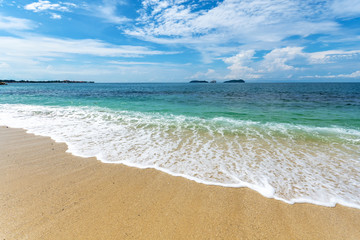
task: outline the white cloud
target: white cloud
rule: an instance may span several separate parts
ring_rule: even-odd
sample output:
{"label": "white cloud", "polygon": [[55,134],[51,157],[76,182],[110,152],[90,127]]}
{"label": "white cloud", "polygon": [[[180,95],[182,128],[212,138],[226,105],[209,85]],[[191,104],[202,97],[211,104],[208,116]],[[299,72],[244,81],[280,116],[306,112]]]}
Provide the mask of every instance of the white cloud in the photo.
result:
{"label": "white cloud", "polygon": [[225,63],[230,65],[231,66],[227,67],[230,71],[230,72],[225,78],[229,79],[242,78],[251,79],[255,79],[261,77],[261,75],[257,74],[256,70],[248,66],[251,65],[255,52],[254,50],[246,50],[248,51],[243,51],[232,57],[222,59]]}
{"label": "white cloud", "polygon": [[31,36],[23,38],[9,37],[0,37],[0,59],[3,57],[30,58],[32,59],[40,57],[64,57],[70,54],[81,54],[105,57],[137,57],[147,55],[169,54],[173,54],[174,52],[155,51],[142,46],[114,45],[98,40],[88,39],[77,40],[73,39],[62,39],[37,36]]}
{"label": "white cloud", "polygon": [[305,57],[305,54],[302,52],[303,48],[301,47],[284,47],[286,48],[275,49],[273,50],[269,53],[264,56],[264,60],[262,62],[262,66],[269,72],[287,70],[295,70],[295,67],[292,66],[288,64],[288,61],[295,59],[296,57],[303,56]]}
{"label": "white cloud", "polygon": [[3,30],[28,30],[34,28],[35,24],[30,20],[21,18],[19,18],[4,16],[0,15],[0,29]]}
{"label": "white cloud", "polygon": [[360,78],[360,71],[355,71],[357,72],[354,72],[350,74],[339,74],[338,77],[351,78]]}
{"label": "white cloud", "polygon": [[[227,0],[210,7],[206,10],[197,8],[199,4],[207,4],[207,1],[192,3],[188,1],[171,1],[145,0],[136,27],[125,29],[124,33],[148,41],[163,44],[181,44],[201,52],[209,57],[219,55],[216,51],[217,48],[229,43],[240,46],[245,50],[250,49],[270,49],[278,48],[282,45],[281,41],[287,37],[295,35],[306,36],[317,33],[332,33],[339,29],[339,25],[334,21],[324,18],[329,8],[327,2],[308,0],[301,1],[289,0]],[[212,53],[207,50],[213,48]]]}
{"label": "white cloud", "polygon": [[64,2],[52,3],[50,1],[44,0],[39,0],[38,2],[34,2],[26,5],[25,4],[24,9],[35,12],[45,12],[50,15],[50,18],[55,19],[60,19],[63,17],[59,14],[54,12],[71,12],[71,9],[79,7],[79,6],[73,3],[68,2]]}
{"label": "white cloud", "polygon": [[153,62],[149,62],[127,61],[108,61],[109,64],[122,65],[159,65],[159,63]]}
{"label": "white cloud", "polygon": [[24,9],[29,10],[36,12],[39,12],[49,10],[63,11],[62,12],[70,11],[69,7],[75,7],[77,6],[73,3],[61,3],[63,2],[55,3],[51,3],[50,1],[44,0],[40,0],[37,2],[35,2],[25,5]]}
{"label": "white cloud", "polygon": [[219,74],[213,69],[207,69],[207,71],[205,72],[198,72],[188,78],[189,79],[217,79],[222,78],[220,74]]}
{"label": "white cloud", "polygon": [[107,22],[119,24],[129,21],[131,20],[123,16],[117,16],[116,11],[119,5],[123,5],[127,3],[125,1],[113,0],[103,0],[102,5],[98,6],[92,6],[92,10],[96,16],[102,18]]}
{"label": "white cloud", "polygon": [[323,64],[328,63],[335,62],[341,59],[347,59],[351,58],[358,57],[360,56],[360,50],[345,51],[343,50],[330,50],[328,51],[323,51],[311,53],[308,53],[309,62],[313,64]]}
{"label": "white cloud", "polygon": [[185,77],[188,72],[178,67],[173,67],[154,65],[114,65],[106,63],[94,63],[74,62],[70,65],[65,64],[47,63],[41,63],[24,65],[25,63],[21,61],[13,64],[8,68],[1,68],[2,64],[0,62],[0,74],[3,78],[12,79],[46,80],[57,79],[86,80],[113,82],[148,82],[171,81],[184,81]]}
{"label": "white cloud", "polygon": [[331,6],[331,8],[333,12],[332,13],[339,17],[359,17],[360,15],[360,0],[334,0]]}
{"label": "white cloud", "polygon": [[[4,78],[25,79],[87,79],[96,80],[103,79],[115,81],[128,81],[136,79],[140,76],[143,79],[155,81],[157,77],[162,80],[172,74],[177,73],[172,77],[184,78],[184,73],[181,73],[179,66],[171,66],[171,64],[159,64],[147,62],[134,62],[116,61],[119,59],[130,57],[142,57],[148,55],[173,54],[176,52],[169,52],[157,51],[141,46],[114,45],[99,40],[87,39],[78,40],[74,39],[62,39],[31,35],[23,38],[15,37],[0,37],[0,73]],[[166,71],[165,75],[161,74]]]}
{"label": "white cloud", "polygon": [[113,61],[108,61],[109,64],[111,64],[119,66],[155,66],[160,67],[158,66],[169,67],[174,67],[183,68],[181,67],[192,65],[188,63],[183,64],[164,62],[153,62],[135,61],[121,61],[111,60]]}
{"label": "white cloud", "polygon": [[[225,78],[238,78],[253,79],[262,77],[265,73],[267,74],[272,73],[278,76],[287,76],[290,72],[290,75],[303,70],[307,67],[310,68],[325,64],[326,63],[330,63],[331,61],[339,63],[339,60],[356,58],[360,57],[360,50],[346,51],[338,50],[324,51],[309,53],[304,52],[302,47],[287,47],[283,48],[277,48],[264,55],[262,60],[254,59],[255,51],[253,50],[242,51],[238,54],[228,58],[223,58],[224,63],[229,65],[227,68],[231,71]],[[304,78],[334,78],[338,77],[347,78],[353,78],[358,77],[359,71],[349,74],[345,74],[321,76],[318,75],[314,76],[307,76]],[[291,64],[291,62],[296,60],[303,68],[298,68]]]}
{"label": "white cloud", "polygon": [[131,20],[126,17],[117,15],[118,7],[128,3],[124,0],[102,0],[100,4],[82,2],[77,4],[69,2],[61,2],[53,3],[47,0],[38,0],[38,2],[34,2],[30,4],[25,5],[25,10],[30,10],[34,12],[45,12],[49,13],[51,18],[56,19],[61,19],[61,15],[53,11],[60,12],[70,12],[74,8],[80,8],[84,10],[89,15],[104,19],[107,22],[111,23],[120,24]]}
{"label": "white cloud", "polygon": [[345,74],[329,75],[321,75],[307,76],[301,77],[304,78],[322,78],[320,79],[328,78],[332,78],[330,79],[335,78],[360,78],[360,70],[349,74]]}
{"label": "white cloud", "polygon": [[60,15],[55,13],[51,13],[51,18],[54,19],[60,19],[63,17]]}

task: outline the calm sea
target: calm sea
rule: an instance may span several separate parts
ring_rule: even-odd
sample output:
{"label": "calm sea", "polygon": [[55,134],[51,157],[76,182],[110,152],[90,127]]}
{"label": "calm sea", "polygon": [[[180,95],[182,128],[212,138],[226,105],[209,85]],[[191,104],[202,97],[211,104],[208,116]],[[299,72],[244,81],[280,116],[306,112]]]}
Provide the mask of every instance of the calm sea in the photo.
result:
{"label": "calm sea", "polygon": [[360,83],[315,83],[221,84],[157,84],[12,84],[0,87],[0,125],[25,128],[32,133],[51,137],[57,141],[68,143],[70,153],[81,156],[95,156],[102,162],[121,163],[142,168],[155,168],[173,175],[182,176],[202,183],[233,187],[249,187],[268,197],[275,198],[289,203],[306,202],[333,207],[336,203],[360,209]]}

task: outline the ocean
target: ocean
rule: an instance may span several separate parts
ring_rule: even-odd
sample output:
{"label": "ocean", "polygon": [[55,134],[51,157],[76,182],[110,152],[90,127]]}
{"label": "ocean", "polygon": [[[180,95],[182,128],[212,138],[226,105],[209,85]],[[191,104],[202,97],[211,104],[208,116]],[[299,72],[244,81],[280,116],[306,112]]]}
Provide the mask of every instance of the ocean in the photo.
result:
{"label": "ocean", "polygon": [[132,84],[128,83],[64,84],[28,84],[14,83],[6,86],[0,86],[0,125],[26,129],[31,133],[50,137],[59,142],[67,143],[69,152],[77,156],[94,157],[105,163],[120,163],[141,168],[154,168],[172,175],[185,177],[200,183],[228,187],[248,187],[269,198],[273,198],[289,203],[304,202],[333,207],[336,203],[360,209],[360,83],[255,83],[233,84],[145,83]]}

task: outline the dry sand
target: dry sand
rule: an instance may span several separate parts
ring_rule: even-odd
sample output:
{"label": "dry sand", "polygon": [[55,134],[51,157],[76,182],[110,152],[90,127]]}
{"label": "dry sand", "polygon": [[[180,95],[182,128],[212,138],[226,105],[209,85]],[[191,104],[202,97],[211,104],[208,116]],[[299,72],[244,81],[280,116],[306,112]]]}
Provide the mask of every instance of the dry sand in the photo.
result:
{"label": "dry sand", "polygon": [[228,188],[204,185],[179,177],[174,177],[152,169],[143,170],[116,164],[104,164],[93,158],[85,159],[66,153],[67,145],[56,143],[49,138],[26,134],[24,130],[0,127],[0,239],[182,239],[360,239],[360,210],[340,206],[330,208],[307,204],[290,205],[276,200],[264,198],[256,192],[245,188]]}

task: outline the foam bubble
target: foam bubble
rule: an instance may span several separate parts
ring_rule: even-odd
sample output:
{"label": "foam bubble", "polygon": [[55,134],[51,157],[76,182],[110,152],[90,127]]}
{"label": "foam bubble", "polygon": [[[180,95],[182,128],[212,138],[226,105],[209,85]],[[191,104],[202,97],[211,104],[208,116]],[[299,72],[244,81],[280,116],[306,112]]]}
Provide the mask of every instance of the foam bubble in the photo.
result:
{"label": "foam bubble", "polygon": [[179,115],[108,110],[104,108],[84,107],[58,107],[0,104],[0,123],[12,127],[24,128],[33,133],[50,137],[59,142],[64,142],[68,144],[69,151],[75,155],[86,157],[94,156],[105,163],[120,163],[141,168],[155,168],[173,175],[182,176],[201,183],[233,187],[250,187],[266,197],[275,198],[289,203],[306,202],[328,206],[333,206],[337,203],[351,207],[360,208],[360,132],[354,129],[346,129],[336,126],[324,128],[280,123],[263,123],[251,121],[242,121],[226,118],[204,119]]}

